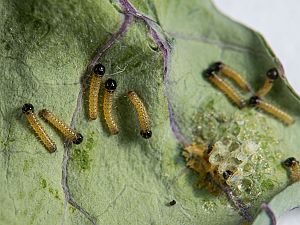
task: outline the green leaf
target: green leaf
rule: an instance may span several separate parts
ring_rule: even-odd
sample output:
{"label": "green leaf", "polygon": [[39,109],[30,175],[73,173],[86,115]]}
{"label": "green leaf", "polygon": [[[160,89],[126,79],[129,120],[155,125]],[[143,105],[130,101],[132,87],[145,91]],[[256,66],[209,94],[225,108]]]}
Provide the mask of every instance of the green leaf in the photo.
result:
{"label": "green leaf", "polygon": [[[294,208],[299,205],[299,201],[297,197],[298,196],[300,195],[299,190],[300,192],[300,183],[296,183],[288,187],[273,198],[268,205],[272,210],[276,217],[278,218],[288,211]],[[265,213],[266,212],[261,212],[255,220],[253,224],[254,225],[267,224],[269,223],[269,219]],[[295,196],[295,198],[293,197],[291,196]]]}
{"label": "green leaf", "polygon": [[[0,224],[180,224],[237,224],[240,219],[237,211],[224,195],[214,196],[204,189],[197,187],[198,175],[186,168],[182,153],[182,142],[195,142],[222,141],[225,136],[230,142],[259,143],[259,148],[252,159],[244,159],[250,166],[251,193],[248,187],[233,185],[234,190],[251,208],[251,212],[254,216],[261,202],[269,200],[288,185],[287,175],[280,162],[290,156],[299,157],[297,132],[300,125],[298,121],[299,99],[290,88],[284,77],[276,81],[274,88],[265,100],[283,109],[296,118],[296,123],[288,128],[278,121],[253,109],[247,108],[240,110],[229,103],[226,97],[207,82],[200,74],[213,62],[221,60],[242,73],[256,91],[262,84],[267,70],[274,66],[281,69],[280,63],[260,35],[222,15],[209,0],[197,1],[160,0],[131,1],[137,12],[124,0],[80,1],[76,0],[64,1],[55,0],[35,1],[0,0],[0,7],[0,50],[1,79],[0,158],[0,201],[3,206],[0,211]],[[87,120],[86,76],[98,59],[106,66],[107,74],[103,78],[113,77],[118,83],[114,110],[120,129],[119,135],[110,137],[100,111],[100,119],[92,122]],[[83,144],[76,146],[63,145],[63,139],[49,126],[41,121],[47,132],[57,144],[57,152],[53,154],[48,153],[34,135],[21,112],[21,106],[27,102],[32,103],[37,111],[45,107],[73,126],[84,135]],[[139,129],[135,113],[126,95],[129,89],[133,89],[140,95],[149,111],[154,135],[150,140],[143,140],[139,134]],[[174,199],[178,202],[170,208],[165,204]],[[177,123],[180,130],[176,138],[174,134]],[[294,194],[295,205],[300,203]]]}

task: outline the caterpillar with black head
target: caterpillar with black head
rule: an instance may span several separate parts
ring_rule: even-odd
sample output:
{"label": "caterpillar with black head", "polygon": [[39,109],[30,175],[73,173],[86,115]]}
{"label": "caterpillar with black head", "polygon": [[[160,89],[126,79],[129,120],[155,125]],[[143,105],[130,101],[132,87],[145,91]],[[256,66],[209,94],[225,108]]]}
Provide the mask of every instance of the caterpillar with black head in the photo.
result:
{"label": "caterpillar with black head", "polygon": [[90,78],[90,82],[88,100],[88,115],[89,119],[93,120],[97,119],[98,115],[99,96],[99,92],[102,80],[102,78],[105,73],[105,68],[102,64],[98,64],[94,66],[93,72]]}
{"label": "caterpillar with black head", "polygon": [[297,158],[291,157],[287,159],[283,162],[283,164],[289,171],[291,180],[293,183],[296,182],[300,181],[300,168],[299,161],[295,159]]}
{"label": "caterpillar with black head", "polygon": [[151,138],[152,134],[149,116],[145,107],[144,104],[140,98],[135,92],[131,90],[131,91],[128,92],[128,96],[136,111],[140,126],[140,133],[143,138],[147,139]]}
{"label": "caterpillar with black head", "polygon": [[257,96],[252,96],[249,101],[249,105],[260,109],[264,111],[281,121],[285,124],[287,125],[291,125],[294,121],[294,118],[285,112],[270,104],[262,100]]}
{"label": "caterpillar with black head", "polygon": [[206,78],[214,85],[220,90],[227,96],[229,100],[236,104],[239,108],[242,108],[245,104],[244,100],[243,100],[237,92],[226,82],[217,76],[215,68],[208,68],[204,73],[204,77]]}
{"label": "caterpillar with black head", "polygon": [[83,141],[83,135],[77,132],[64,122],[59,119],[52,113],[49,110],[45,109],[41,109],[43,110],[39,111],[39,115],[42,117],[49,123],[54,127],[67,139],[72,141],[73,143],[78,145],[79,144]]}
{"label": "caterpillar with black head", "polygon": [[278,78],[279,74],[276,68],[271,68],[273,69],[268,70],[266,74],[267,77],[262,87],[257,91],[255,95],[259,97],[262,97],[268,94],[272,88],[273,86],[274,81]]}
{"label": "caterpillar with black head", "polygon": [[22,111],[26,118],[28,122],[34,131],[48,151],[51,153],[55,152],[57,149],[56,145],[55,144],[50,138],[45,131],[38,121],[34,113],[34,108],[32,104],[28,103],[27,103],[23,105],[22,110]]}
{"label": "caterpillar with black head", "polygon": [[251,90],[250,86],[244,78],[236,71],[231,68],[227,65],[221,62],[217,62],[213,64],[212,67],[215,71],[215,72],[219,72],[223,75],[233,80],[241,89],[245,91],[249,91]]}
{"label": "caterpillar with black head", "polygon": [[104,118],[109,129],[110,133],[114,135],[119,133],[119,130],[117,124],[114,119],[112,111],[113,101],[113,94],[117,87],[117,85],[116,81],[112,79],[108,79],[105,83],[105,91],[104,95],[103,108]]}

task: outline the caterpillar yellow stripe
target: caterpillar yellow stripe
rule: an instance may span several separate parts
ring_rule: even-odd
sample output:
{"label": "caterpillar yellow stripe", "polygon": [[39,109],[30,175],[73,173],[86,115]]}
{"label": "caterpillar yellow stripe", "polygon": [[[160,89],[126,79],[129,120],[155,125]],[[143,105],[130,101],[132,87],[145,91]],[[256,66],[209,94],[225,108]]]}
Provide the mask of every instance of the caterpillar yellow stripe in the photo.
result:
{"label": "caterpillar yellow stripe", "polygon": [[57,148],[55,144],[50,138],[45,131],[38,121],[34,113],[34,108],[32,104],[28,103],[27,103],[23,105],[22,110],[22,111],[26,118],[28,122],[45,147],[48,151],[50,153],[51,153],[55,152]]}

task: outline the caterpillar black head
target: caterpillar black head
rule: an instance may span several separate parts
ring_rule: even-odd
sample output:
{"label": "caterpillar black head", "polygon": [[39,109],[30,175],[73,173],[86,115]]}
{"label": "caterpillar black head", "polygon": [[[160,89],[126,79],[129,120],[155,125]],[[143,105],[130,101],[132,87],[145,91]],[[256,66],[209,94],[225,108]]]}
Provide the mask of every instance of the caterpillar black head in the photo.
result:
{"label": "caterpillar black head", "polygon": [[260,99],[258,96],[252,96],[249,100],[249,102],[248,102],[250,106],[256,106],[258,102]]}
{"label": "caterpillar black head", "polygon": [[279,74],[276,68],[271,68],[273,69],[268,70],[266,74],[268,78],[272,80],[276,80],[278,78]]}
{"label": "caterpillar black head", "polygon": [[34,112],[34,108],[32,104],[28,103],[27,103],[25,104],[24,104],[22,108],[22,112],[26,114],[26,113],[33,112]]}
{"label": "caterpillar black head", "polygon": [[224,179],[227,180],[232,174],[233,176],[233,172],[229,170],[227,170],[222,173],[224,174],[222,174]]}
{"label": "caterpillar black head", "polygon": [[140,131],[140,134],[143,138],[148,139],[152,137],[152,131],[151,130],[148,130],[144,131]]}
{"label": "caterpillar black head", "polygon": [[110,92],[114,92],[117,87],[117,82],[114,80],[110,78],[107,80],[106,79],[105,86],[106,90]]}
{"label": "caterpillar black head", "polygon": [[215,69],[211,67],[207,69],[203,72],[203,76],[206,78],[208,78],[214,76],[216,73]]}
{"label": "caterpillar black head", "polygon": [[224,68],[224,64],[221,62],[217,62],[213,64],[212,64],[210,68],[214,70],[215,72],[219,72],[222,68],[223,66]]}
{"label": "caterpillar black head", "polygon": [[83,138],[82,134],[78,133],[76,136],[76,138],[73,142],[74,144],[79,145],[81,142],[82,144]]}
{"label": "caterpillar black head", "polygon": [[96,64],[93,70],[93,72],[97,75],[101,77],[105,74],[105,67],[101,64]]}
{"label": "caterpillar black head", "polygon": [[288,167],[289,168],[293,166],[294,165],[299,163],[300,162],[295,159],[297,158],[291,157],[287,159],[283,162],[284,166]]}

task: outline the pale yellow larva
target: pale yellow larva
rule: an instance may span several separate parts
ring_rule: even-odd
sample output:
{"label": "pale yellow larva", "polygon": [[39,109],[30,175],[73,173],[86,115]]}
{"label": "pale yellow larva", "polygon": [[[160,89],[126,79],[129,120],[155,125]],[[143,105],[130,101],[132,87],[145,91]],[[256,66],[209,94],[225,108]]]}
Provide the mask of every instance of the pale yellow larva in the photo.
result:
{"label": "pale yellow larva", "polygon": [[205,77],[215,86],[227,96],[229,100],[230,100],[240,108],[242,108],[245,104],[244,100],[241,97],[230,85],[215,74],[216,71],[212,68],[209,68],[205,73]]}
{"label": "pale yellow larva", "polygon": [[79,133],[77,132],[64,122],[59,119],[47,109],[42,109],[44,110],[39,111],[39,115],[42,117],[60,132],[66,139],[70,140],[75,144],[80,144],[83,140],[83,136]]}
{"label": "pale yellow larva", "polygon": [[112,110],[113,106],[113,94],[117,86],[117,85],[116,81],[112,79],[108,79],[105,83],[105,91],[104,95],[103,108],[104,118],[109,129],[110,133],[114,135],[119,133],[119,130],[116,122],[113,116]]}
{"label": "pale yellow larva", "polygon": [[88,116],[90,120],[95,120],[96,118],[97,120],[99,108],[98,110],[99,104],[99,92],[102,80],[102,78],[105,73],[105,68],[102,64],[98,64],[94,66],[93,72],[90,77],[89,93],[88,98]]}
{"label": "pale yellow larva", "polygon": [[217,72],[219,72],[223,75],[229,78],[235,82],[241,89],[245,91],[249,91],[251,90],[250,86],[244,78],[236,71],[231,68],[227,65],[221,62],[216,62],[218,63],[213,64],[212,68]]}
{"label": "pale yellow larva", "polygon": [[249,103],[250,105],[260,109],[276,118],[282,122],[287,125],[291,125],[294,121],[294,118],[285,112],[270,104],[262,100],[258,97],[256,96],[254,96],[250,98]]}
{"label": "pale yellow larva", "polygon": [[23,105],[22,110],[22,111],[26,118],[28,122],[39,138],[44,146],[45,146],[47,150],[51,153],[55,152],[56,150],[57,149],[55,144],[50,138],[40,124],[37,119],[34,113],[34,108],[32,104],[28,103],[27,103]]}
{"label": "pale yellow larva", "polygon": [[128,92],[128,96],[131,102],[135,108],[139,122],[140,126],[140,133],[143,138],[147,139],[151,138],[152,134],[149,116],[147,112],[146,108],[143,103],[139,96],[133,91],[132,90]]}
{"label": "pale yellow larva", "polygon": [[277,69],[275,68],[271,68],[273,69],[268,70],[266,74],[267,77],[262,87],[257,91],[255,95],[259,97],[262,97],[268,94],[272,88],[273,86],[274,81],[278,78],[279,75]]}

